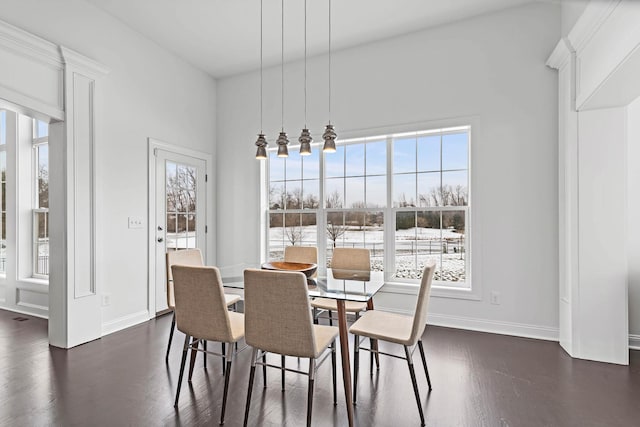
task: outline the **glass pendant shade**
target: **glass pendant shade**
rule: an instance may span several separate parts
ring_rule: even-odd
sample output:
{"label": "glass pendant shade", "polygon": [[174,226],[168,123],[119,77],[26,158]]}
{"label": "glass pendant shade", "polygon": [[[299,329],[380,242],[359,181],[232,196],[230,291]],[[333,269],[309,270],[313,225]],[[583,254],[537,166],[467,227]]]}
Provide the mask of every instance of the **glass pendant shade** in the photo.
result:
{"label": "glass pendant shade", "polygon": [[336,147],[335,142],[337,135],[334,129],[333,125],[329,124],[326,127],[325,131],[322,136],[324,141],[323,151],[327,153],[331,153],[336,152]]}
{"label": "glass pendant shade", "polygon": [[277,141],[276,140],[278,147],[277,156],[283,158],[289,157],[288,156],[288,145],[289,141],[285,132],[280,132]]}
{"label": "glass pendant shade", "polygon": [[311,154],[311,145],[310,145],[313,139],[312,138],[308,129],[304,128],[301,133],[300,138],[299,136],[300,148],[300,155],[305,156],[307,156]]}
{"label": "glass pendant shade", "polygon": [[255,143],[257,147],[256,155],[256,159],[266,159],[267,157],[266,148],[268,144],[265,138],[265,134],[258,134],[258,138]]}

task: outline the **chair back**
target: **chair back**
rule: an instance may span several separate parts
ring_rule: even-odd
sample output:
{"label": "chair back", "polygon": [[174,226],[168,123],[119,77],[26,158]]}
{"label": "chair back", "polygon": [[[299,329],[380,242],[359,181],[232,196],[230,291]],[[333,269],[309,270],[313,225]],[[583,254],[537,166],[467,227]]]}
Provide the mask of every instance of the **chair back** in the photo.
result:
{"label": "chair back", "polygon": [[175,306],[172,271],[171,266],[176,265],[204,266],[204,263],[200,249],[194,249],[168,251],[166,254],[166,267],[167,289],[167,305],[172,310]]}
{"label": "chair back", "polygon": [[368,249],[360,248],[334,248],[331,263],[331,268],[334,269],[355,270],[366,271],[371,269],[370,261],[370,252]]}
{"label": "chair back", "polygon": [[292,356],[312,358],[316,356],[315,341],[312,316],[308,297],[307,282],[305,275],[299,272],[269,271],[265,270],[247,269],[244,274],[245,339],[248,345],[270,352]]}
{"label": "chair back", "polygon": [[426,326],[427,314],[427,310],[431,286],[436,266],[435,262],[431,261],[424,268],[415,311],[410,339],[411,345],[413,345],[422,335]]}
{"label": "chair back", "polygon": [[[306,263],[310,263],[317,264],[318,260],[317,251],[317,247],[313,246],[286,246],[284,252],[284,262]],[[315,272],[312,277],[317,277],[317,271]]]}
{"label": "chair back", "polygon": [[172,271],[174,283],[176,323],[178,330],[193,337],[214,341],[231,342],[233,338],[229,316],[225,300],[220,273],[216,267],[200,266],[172,265]]}

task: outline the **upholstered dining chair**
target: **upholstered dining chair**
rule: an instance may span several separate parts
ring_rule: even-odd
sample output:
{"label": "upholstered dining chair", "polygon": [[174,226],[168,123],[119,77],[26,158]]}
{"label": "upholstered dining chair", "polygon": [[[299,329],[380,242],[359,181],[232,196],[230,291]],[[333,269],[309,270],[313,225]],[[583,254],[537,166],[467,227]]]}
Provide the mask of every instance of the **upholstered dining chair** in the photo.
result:
{"label": "upholstered dining chair", "polygon": [[[168,307],[173,313],[168,344],[166,352],[165,361],[167,363],[174,333],[176,320],[175,311],[174,288],[171,266],[176,265],[203,266],[204,264],[200,249],[191,249],[171,251],[166,252],[166,256],[167,302]],[[225,302],[227,306],[234,306],[241,298],[239,295],[225,294]],[[206,356],[204,362],[206,367]]]}
{"label": "upholstered dining chair", "polygon": [[[318,254],[317,247],[313,246],[285,246],[284,255],[284,262],[305,263],[310,263],[317,264],[318,260]],[[317,269],[316,272],[312,277],[317,277]]]}
{"label": "upholstered dining chair", "polygon": [[422,336],[426,327],[427,309],[431,285],[435,269],[435,263],[431,262],[424,268],[416,305],[414,316],[409,316],[373,310],[365,312],[361,318],[353,323],[349,330],[354,336],[354,367],[353,402],[356,403],[359,362],[360,337],[366,337],[403,345],[405,355],[402,357],[370,348],[361,348],[368,351],[406,360],[408,365],[422,425],[425,425],[424,417],[412,357],[417,345],[420,353],[429,389],[432,390],[430,378],[422,342]]}
{"label": "upholstered dining chair", "polygon": [[[333,256],[331,260],[331,266],[332,270],[347,270],[370,271],[370,253],[368,249],[360,248],[335,248],[333,251]],[[321,311],[328,311],[330,325],[332,325],[332,312],[337,311],[337,304],[335,300],[324,298],[316,298],[310,303],[314,311],[314,318],[317,319]],[[354,313],[358,317],[359,313],[367,309],[367,304],[359,302],[345,301],[345,311],[348,313]]]}
{"label": "upholstered dining chair", "polygon": [[[306,277],[303,273],[247,269],[244,273],[244,287],[246,343],[253,348],[244,422],[245,427],[248,422],[256,365],[266,366],[308,375],[307,427],[311,425],[314,384],[317,367],[331,354],[333,383],[333,398],[336,405],[336,364],[335,339],[339,332],[337,327],[314,324],[311,314]],[[266,363],[265,353],[272,353],[296,357],[309,358],[309,370],[305,372]]]}
{"label": "upholstered dining chair", "polygon": [[[234,353],[234,344],[244,337],[244,314],[228,311],[220,273],[217,267],[173,265],[172,270],[174,282],[176,323],[178,329],[186,335],[183,348],[183,352],[174,406],[177,408],[188,350],[192,349],[191,363],[189,374],[189,382],[192,377],[195,351],[202,351],[206,353],[221,356],[226,365],[224,376],[224,389],[221,413],[220,424],[224,424],[224,419],[232,360]],[[226,353],[217,353],[199,349],[199,343],[204,340],[228,343]]]}

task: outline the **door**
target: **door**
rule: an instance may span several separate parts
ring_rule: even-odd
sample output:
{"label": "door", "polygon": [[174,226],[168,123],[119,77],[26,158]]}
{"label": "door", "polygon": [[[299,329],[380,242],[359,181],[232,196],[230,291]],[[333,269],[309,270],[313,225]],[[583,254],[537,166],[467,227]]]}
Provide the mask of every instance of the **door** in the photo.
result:
{"label": "door", "polygon": [[206,160],[162,149],[155,148],[155,222],[154,231],[151,235],[155,240],[155,302],[156,314],[168,309],[166,293],[167,286],[166,279],[166,252],[171,251],[198,248],[202,251],[203,257],[206,261]]}

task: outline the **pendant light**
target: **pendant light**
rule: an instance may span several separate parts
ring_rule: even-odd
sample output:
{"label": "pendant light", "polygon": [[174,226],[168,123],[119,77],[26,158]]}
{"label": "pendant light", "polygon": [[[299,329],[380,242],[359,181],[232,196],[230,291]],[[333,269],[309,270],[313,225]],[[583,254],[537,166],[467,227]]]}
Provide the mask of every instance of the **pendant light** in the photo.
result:
{"label": "pendant light", "polygon": [[289,141],[286,133],[284,130],[284,0],[281,0],[281,22],[282,26],[281,37],[281,92],[282,90],[281,99],[282,127],[276,142],[278,146],[277,157],[284,158],[288,157],[288,145]]}
{"label": "pendant light", "polygon": [[304,5],[304,127],[299,138],[300,146],[300,156],[307,156],[311,154],[311,143],[313,140],[307,127],[307,0],[305,0]]}
{"label": "pendant light", "polygon": [[337,135],[331,122],[331,0],[328,0],[329,4],[329,36],[328,38],[329,42],[328,65],[329,63],[328,77],[328,81],[329,113],[329,122],[326,126],[325,130],[322,136],[324,141],[323,152],[328,153],[332,153],[336,151],[336,147],[335,142]]}
{"label": "pendant light", "polygon": [[260,71],[260,133],[258,134],[258,138],[255,143],[257,147],[256,155],[256,159],[262,160],[267,158],[266,148],[268,144],[265,138],[263,131],[263,0],[261,0],[260,4]]}

